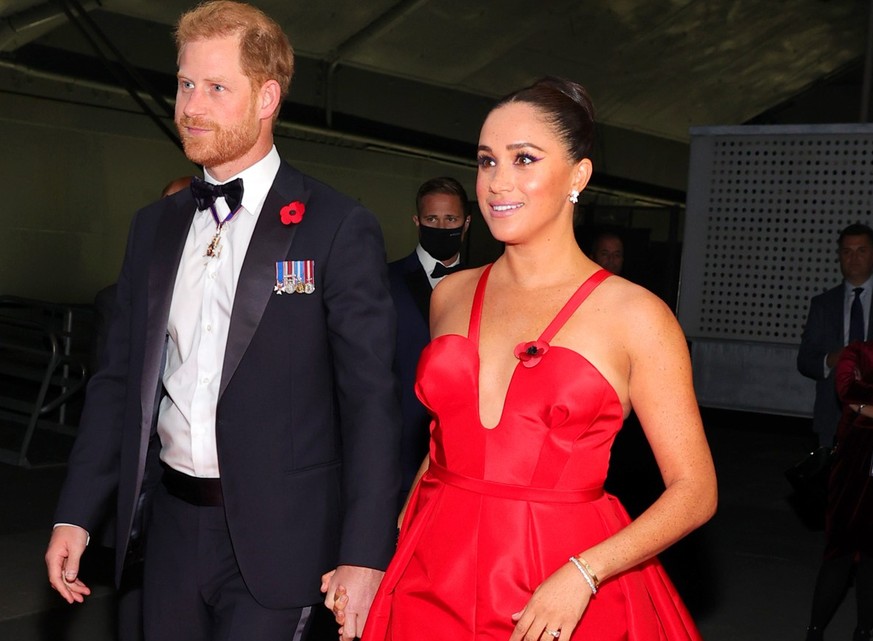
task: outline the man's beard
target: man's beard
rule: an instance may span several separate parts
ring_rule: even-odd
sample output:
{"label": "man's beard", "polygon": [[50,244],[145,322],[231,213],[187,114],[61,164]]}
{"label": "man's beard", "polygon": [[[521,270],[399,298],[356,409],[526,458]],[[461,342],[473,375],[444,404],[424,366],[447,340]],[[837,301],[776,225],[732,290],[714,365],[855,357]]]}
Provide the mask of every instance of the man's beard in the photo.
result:
{"label": "man's beard", "polygon": [[[207,119],[181,115],[176,124],[181,138],[186,156],[192,161],[207,168],[221,166],[236,160],[246,154],[255,144],[258,138],[260,121],[254,117],[254,110],[252,107],[244,121],[237,123],[230,127],[221,127],[216,123]],[[212,133],[200,136],[189,135],[185,127],[190,127],[208,130]]]}

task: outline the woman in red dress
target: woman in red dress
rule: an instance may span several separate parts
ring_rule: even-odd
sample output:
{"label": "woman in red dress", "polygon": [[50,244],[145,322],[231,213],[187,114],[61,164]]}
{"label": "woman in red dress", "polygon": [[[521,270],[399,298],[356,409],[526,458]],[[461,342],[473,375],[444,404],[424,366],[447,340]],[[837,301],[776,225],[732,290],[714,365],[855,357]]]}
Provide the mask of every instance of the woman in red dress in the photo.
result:
{"label": "woman in red dress", "polygon": [[873,477],[873,359],[873,342],[855,342],[844,348],[835,367],[835,382],[838,394],[843,404],[843,412],[837,432],[836,443],[828,485],[828,501],[825,528],[826,543],[823,561],[816,582],[807,641],[822,641],[824,630],[843,598],[854,571],[857,608],[857,624],[852,641],[865,641],[873,638]]}
{"label": "woman in red dress", "polygon": [[[548,78],[502,99],[487,116],[479,139],[477,191],[479,207],[494,237],[505,244],[505,253],[492,265],[451,274],[434,290],[431,306],[431,340],[419,362],[416,392],[433,416],[430,452],[408,504],[394,560],[387,571],[367,619],[363,640],[467,641],[576,640],[620,641],[697,640],[700,635],[655,555],[710,518],[717,502],[715,475],[695,399],[685,339],[671,311],[652,293],[601,269],[581,252],[573,233],[574,206],[592,174],[593,106],[580,84]],[[638,414],[661,470],[667,490],[633,523],[617,499],[603,491],[611,444],[631,408]],[[335,608],[344,639],[359,629],[363,613],[344,612],[341,594]],[[334,607],[334,593],[325,602]]]}

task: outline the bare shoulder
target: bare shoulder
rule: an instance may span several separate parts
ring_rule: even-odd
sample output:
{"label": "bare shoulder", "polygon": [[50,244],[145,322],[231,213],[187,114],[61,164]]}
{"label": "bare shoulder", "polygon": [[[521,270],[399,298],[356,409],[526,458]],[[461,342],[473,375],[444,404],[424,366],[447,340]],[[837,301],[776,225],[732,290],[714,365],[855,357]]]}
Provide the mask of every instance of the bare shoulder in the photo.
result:
{"label": "bare shoulder", "polygon": [[471,295],[470,292],[475,289],[480,277],[485,269],[484,267],[477,267],[472,269],[466,269],[450,274],[441,280],[434,289],[431,299],[431,305],[456,302],[455,298]]}
{"label": "bare shoulder", "polygon": [[644,341],[650,341],[658,336],[675,338],[683,335],[674,313],[663,300],[645,288],[620,277],[609,277],[598,289],[598,297],[600,310],[607,314],[616,327],[622,330],[628,345]]}
{"label": "bare shoulder", "polygon": [[466,332],[466,324],[469,318],[474,292],[484,267],[463,270],[449,275],[444,278],[438,283],[433,292],[430,305],[430,320],[432,337],[445,333],[456,333],[462,329]]}
{"label": "bare shoulder", "polygon": [[621,277],[613,275],[608,278],[598,287],[597,292],[601,294],[603,298],[611,304],[619,304],[640,312],[658,315],[665,313],[673,317],[672,312],[662,299],[643,287]]}

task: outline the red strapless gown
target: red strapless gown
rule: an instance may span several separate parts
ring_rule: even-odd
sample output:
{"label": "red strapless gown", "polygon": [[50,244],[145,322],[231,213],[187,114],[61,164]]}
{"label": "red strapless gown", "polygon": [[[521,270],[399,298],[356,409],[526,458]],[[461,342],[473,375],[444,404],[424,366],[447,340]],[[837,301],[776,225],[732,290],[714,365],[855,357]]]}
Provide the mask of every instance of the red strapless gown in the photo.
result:
{"label": "red strapless gown", "polygon": [[[570,558],[626,526],[631,519],[616,498],[603,492],[611,445],[623,419],[621,404],[613,388],[586,358],[569,349],[552,345],[534,367],[517,364],[509,386],[501,419],[494,429],[482,427],[478,409],[479,359],[477,349],[482,303],[490,267],[483,272],[475,294],[468,336],[446,335],[434,339],[423,352],[418,369],[417,394],[434,417],[431,427],[430,467],[415,490],[403,523],[396,553],[374,601],[363,637],[364,641],[413,641],[508,640],[514,626],[510,615],[522,609],[537,586]],[[655,559],[604,582],[572,635],[566,630],[560,640],[618,641],[699,640],[700,635],[660,563]],[[602,270],[584,282],[539,339],[548,342],[595,287],[610,274]]]}

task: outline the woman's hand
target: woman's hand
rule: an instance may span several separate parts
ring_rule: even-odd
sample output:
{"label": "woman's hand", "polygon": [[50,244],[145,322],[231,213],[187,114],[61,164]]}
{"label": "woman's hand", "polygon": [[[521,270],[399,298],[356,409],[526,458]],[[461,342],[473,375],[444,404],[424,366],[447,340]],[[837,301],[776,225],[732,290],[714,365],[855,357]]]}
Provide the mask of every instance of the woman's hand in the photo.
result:
{"label": "woman's hand", "polygon": [[864,413],[864,410],[867,406],[867,404],[861,403],[860,404],[856,403],[849,403],[848,406],[850,410],[856,414],[860,415]]}
{"label": "woman's hand", "polygon": [[[864,417],[870,420],[871,416],[871,411],[873,411],[873,405],[863,404],[847,404],[850,410],[855,413],[856,417]],[[865,421],[855,425],[858,427],[868,429],[870,428],[869,421]]]}
{"label": "woman's hand", "polygon": [[344,628],[346,620],[345,609],[349,602],[349,598],[345,587],[341,585],[336,589],[334,605],[332,609],[335,617],[335,622],[340,626],[338,630],[338,636],[343,640],[345,633],[345,629]]}
{"label": "woman's hand", "polygon": [[509,641],[552,641],[560,636],[566,639],[572,634],[588,605],[592,595],[590,589],[577,569],[568,562],[550,576],[536,589],[523,610],[512,615],[512,619],[517,623]]}
{"label": "woman's hand", "polygon": [[[341,639],[344,633],[345,615],[344,611],[348,603],[349,599],[346,588],[342,585],[339,585],[334,594],[332,604],[325,603],[333,613],[335,618],[335,622],[340,626],[338,630],[338,635]],[[331,579],[337,570],[332,570],[322,575],[321,590],[322,593],[327,593]]]}

